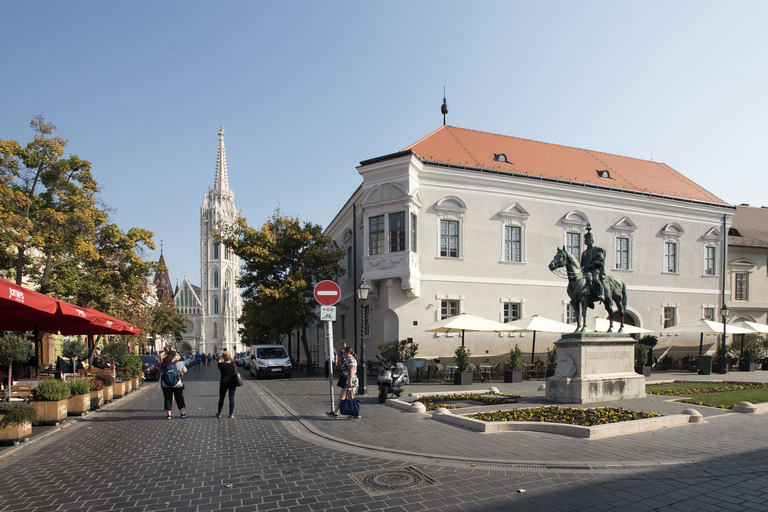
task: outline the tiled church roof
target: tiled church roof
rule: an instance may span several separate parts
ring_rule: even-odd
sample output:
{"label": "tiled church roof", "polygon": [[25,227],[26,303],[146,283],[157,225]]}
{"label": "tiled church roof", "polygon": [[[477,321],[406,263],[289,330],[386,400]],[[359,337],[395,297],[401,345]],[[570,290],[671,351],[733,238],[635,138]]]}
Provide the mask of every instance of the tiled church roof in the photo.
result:
{"label": "tiled church roof", "polygon": [[[505,173],[585,184],[640,193],[652,194],[708,203],[727,204],[721,199],[663,163],[644,160],[507,136],[448,126],[443,126],[402,151],[414,151],[423,161],[461,167],[476,168]],[[507,162],[499,161],[503,154]]]}

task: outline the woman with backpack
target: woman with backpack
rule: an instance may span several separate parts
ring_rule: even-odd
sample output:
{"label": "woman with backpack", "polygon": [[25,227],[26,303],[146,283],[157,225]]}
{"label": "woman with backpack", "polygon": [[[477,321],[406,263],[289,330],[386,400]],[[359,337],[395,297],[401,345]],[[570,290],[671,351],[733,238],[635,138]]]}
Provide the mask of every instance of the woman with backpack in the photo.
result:
{"label": "woman with backpack", "polygon": [[176,352],[171,350],[164,356],[161,368],[160,384],[163,392],[164,400],[164,408],[167,414],[167,419],[170,420],[172,416],[172,410],[173,400],[175,399],[181,418],[186,418],[184,395],[183,394],[184,386],[182,376],[186,371],[186,367],[180,357]]}
{"label": "woman with backpack", "polygon": [[215,417],[220,418],[226,394],[229,392],[229,408],[230,418],[234,418],[234,414],[235,402],[234,397],[237,385],[236,375],[238,374],[234,361],[228,351],[224,351],[221,356],[221,360],[218,364],[221,376],[220,380],[218,410]]}

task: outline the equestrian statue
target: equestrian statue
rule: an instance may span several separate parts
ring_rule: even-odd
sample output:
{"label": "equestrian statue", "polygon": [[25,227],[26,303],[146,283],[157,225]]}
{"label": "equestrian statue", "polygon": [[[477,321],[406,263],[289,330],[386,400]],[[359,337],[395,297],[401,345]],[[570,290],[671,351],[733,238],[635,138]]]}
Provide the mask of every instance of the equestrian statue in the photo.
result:
{"label": "equestrian statue", "polygon": [[567,288],[567,292],[577,320],[577,327],[575,332],[582,332],[586,330],[586,323],[587,309],[594,309],[595,303],[602,302],[609,316],[610,324],[608,332],[613,332],[613,310],[614,303],[620,315],[621,323],[618,332],[623,332],[627,300],[626,284],[621,280],[605,275],[605,260],[606,252],[603,248],[595,246],[590,224],[586,225],[587,232],[584,238],[587,248],[583,251],[580,261],[564,248],[558,248],[557,252],[549,266],[550,271],[560,268],[565,267],[569,283]]}

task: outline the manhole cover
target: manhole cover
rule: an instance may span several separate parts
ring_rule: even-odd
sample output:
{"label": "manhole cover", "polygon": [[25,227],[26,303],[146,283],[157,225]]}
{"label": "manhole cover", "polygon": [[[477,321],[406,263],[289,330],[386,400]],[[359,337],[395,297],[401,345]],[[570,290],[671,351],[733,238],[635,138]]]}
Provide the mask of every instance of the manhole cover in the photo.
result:
{"label": "manhole cover", "polygon": [[281,470],[280,469],[281,476],[288,476],[292,475],[301,474],[302,473],[301,469],[297,467],[292,467],[294,468],[285,468]]}
{"label": "manhole cover", "polygon": [[437,481],[426,475],[413,467],[404,467],[354,474],[353,478],[372,496],[435,485]]}
{"label": "manhole cover", "polygon": [[258,474],[247,475],[241,476],[241,482],[255,482],[264,481],[264,477],[262,473],[258,473]]}

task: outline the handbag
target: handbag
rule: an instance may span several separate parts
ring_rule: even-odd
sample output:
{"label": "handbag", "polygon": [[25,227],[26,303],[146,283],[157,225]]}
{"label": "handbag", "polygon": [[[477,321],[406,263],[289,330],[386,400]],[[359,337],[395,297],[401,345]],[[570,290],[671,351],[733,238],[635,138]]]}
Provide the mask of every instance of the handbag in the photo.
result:
{"label": "handbag", "polygon": [[346,399],[340,401],[340,414],[344,415],[353,416],[360,416],[360,401],[356,399]]}
{"label": "handbag", "polygon": [[237,370],[236,365],[235,368],[235,374],[236,386],[238,387],[243,386],[243,382],[242,378]]}

